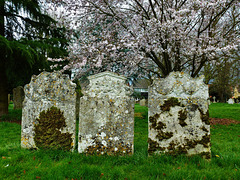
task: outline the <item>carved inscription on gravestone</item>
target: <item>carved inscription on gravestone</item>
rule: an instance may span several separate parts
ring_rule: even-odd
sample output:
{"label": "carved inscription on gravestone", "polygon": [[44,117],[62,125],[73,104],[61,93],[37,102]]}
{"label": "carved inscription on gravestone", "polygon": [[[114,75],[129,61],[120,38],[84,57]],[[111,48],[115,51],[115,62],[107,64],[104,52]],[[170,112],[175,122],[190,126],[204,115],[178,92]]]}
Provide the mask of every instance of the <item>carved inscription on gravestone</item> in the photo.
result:
{"label": "carved inscription on gravestone", "polygon": [[79,132],[79,136],[78,149],[79,153],[96,154],[107,154],[111,155],[118,154],[132,154],[134,145],[133,143],[134,137],[134,100],[130,96],[132,93],[132,89],[125,84],[126,78],[109,72],[105,72],[89,77],[90,83],[88,87],[84,90],[82,90],[83,96],[80,100]]}
{"label": "carved inscription on gravestone", "polygon": [[203,79],[204,77],[194,79],[186,74],[178,72],[174,72],[164,79],[155,79],[153,83],[149,88],[149,108],[148,115],[149,121],[148,150],[149,154],[156,153],[180,154],[184,153],[188,155],[199,154],[205,158],[209,159],[211,154],[210,147],[210,127],[208,111],[208,86],[204,84]]}
{"label": "carved inscription on gravestone", "polygon": [[[52,73],[44,72],[37,76],[33,76],[30,83],[26,85],[24,89],[25,93],[25,98],[23,103],[22,120],[21,146],[25,148],[37,148],[35,143],[34,138],[36,134],[35,130],[38,123],[43,122],[44,124],[40,124],[38,125],[37,129],[41,129],[40,125],[44,128],[45,123],[51,122],[45,118],[51,118],[51,114],[57,114],[61,120],[61,125],[52,123],[54,124],[45,125],[50,127],[48,129],[50,134],[53,134],[52,131],[56,131],[56,133],[61,133],[58,137],[62,137],[71,134],[71,149],[73,149],[75,145],[75,134],[76,130],[75,109],[76,99],[75,84],[70,81],[69,77],[58,72]],[[57,142],[53,142],[60,146],[61,143]],[[44,135],[45,130],[42,130],[43,134]]]}
{"label": "carved inscription on gravestone", "polygon": [[13,89],[13,99],[14,109],[22,109],[22,106],[24,98],[24,90],[22,86],[19,86]]}

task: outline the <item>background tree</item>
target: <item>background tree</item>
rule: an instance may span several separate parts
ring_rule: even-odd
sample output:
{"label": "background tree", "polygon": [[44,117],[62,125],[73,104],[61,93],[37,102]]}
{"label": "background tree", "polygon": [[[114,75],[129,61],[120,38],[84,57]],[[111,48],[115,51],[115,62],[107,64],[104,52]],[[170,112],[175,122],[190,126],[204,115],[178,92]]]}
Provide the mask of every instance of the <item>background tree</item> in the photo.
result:
{"label": "background tree", "polygon": [[74,45],[69,47],[71,51],[70,57],[70,64],[64,68],[79,68],[83,67],[81,73],[88,69],[94,70],[98,67],[109,69],[127,75],[131,74],[139,70],[144,70],[147,74],[156,75],[160,77],[166,77],[171,71],[188,71],[192,77],[197,76],[202,69],[206,62],[216,61],[220,57],[227,55],[233,50],[236,50],[239,45],[239,34],[236,27],[239,25],[239,0],[199,0],[195,1],[189,0],[87,0],[61,0],[56,3],[61,3],[67,11],[61,17],[63,23],[74,30],[78,30],[78,37],[74,40]]}
{"label": "background tree", "polygon": [[221,101],[219,102],[225,102],[232,96],[231,92],[233,83],[232,74],[233,76],[231,69],[232,71],[232,65],[234,65],[226,60],[223,63],[219,64],[215,67],[217,72],[215,77],[214,78],[213,82],[210,86],[210,95],[215,96]]}
{"label": "background tree", "polygon": [[[210,91],[210,95],[215,96],[222,102],[225,102],[228,98],[232,97],[232,89],[239,84],[240,80],[239,71],[240,73],[240,48],[238,45],[238,48],[233,50],[226,54],[223,50],[219,57],[217,57],[215,61],[207,62],[204,68],[205,82],[208,84],[211,79]],[[239,37],[240,33],[239,28],[240,28],[239,23],[240,10],[235,8],[237,7],[236,6],[232,6],[229,10],[226,17],[228,21],[228,23],[227,27],[232,27],[232,31],[228,33],[228,38],[232,38],[235,37],[231,35],[231,32],[235,34],[237,38],[232,40],[239,43]]]}
{"label": "background tree", "polygon": [[214,64],[207,63],[204,68],[203,73],[205,76],[205,82],[206,84],[210,84],[209,92],[210,96],[216,96],[221,102],[225,102],[234,95],[232,94],[234,87],[239,85],[240,81],[240,58],[236,56],[234,60],[233,58],[230,62],[228,58],[225,58],[218,62]]}
{"label": "background tree", "polygon": [[63,35],[64,29],[55,27],[55,20],[41,12],[41,8],[37,0],[0,0],[0,47],[1,51],[0,56],[0,116],[4,114],[8,113],[8,90],[17,85],[23,85],[29,81],[32,74],[41,72],[39,69],[47,68],[47,62],[46,58],[47,56],[56,58],[60,56],[67,56],[66,49],[67,41],[65,40]]}

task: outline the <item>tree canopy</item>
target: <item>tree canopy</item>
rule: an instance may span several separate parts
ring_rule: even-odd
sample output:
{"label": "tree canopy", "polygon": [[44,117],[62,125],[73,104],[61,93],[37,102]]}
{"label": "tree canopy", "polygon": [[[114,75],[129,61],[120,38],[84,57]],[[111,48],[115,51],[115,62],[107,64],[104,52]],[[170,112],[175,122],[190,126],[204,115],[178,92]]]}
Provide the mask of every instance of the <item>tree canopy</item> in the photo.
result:
{"label": "tree canopy", "polygon": [[80,73],[89,69],[93,70],[97,67],[119,72],[128,75],[141,70],[148,73],[155,74],[160,77],[164,77],[173,71],[188,71],[192,77],[197,76],[202,69],[206,62],[215,62],[219,60],[219,57],[227,56],[236,51],[239,46],[239,14],[240,4],[238,0],[176,0],[71,0],[61,0],[53,2],[57,5],[54,8],[60,4],[67,11],[63,11],[61,16],[62,22],[75,32],[79,31],[75,37],[73,45],[69,47],[71,53],[69,57],[70,63],[64,68],[79,68],[83,70]]}
{"label": "tree canopy", "polygon": [[8,104],[7,95],[9,90],[18,85],[23,85],[29,82],[32,74],[37,74],[45,68],[49,68],[47,60],[47,57],[55,57],[53,58],[67,56],[67,49],[66,51],[67,41],[64,34],[64,28],[58,27],[56,25],[56,21],[43,12],[38,0],[0,0],[0,47],[1,51],[0,56],[0,115],[8,113]]}

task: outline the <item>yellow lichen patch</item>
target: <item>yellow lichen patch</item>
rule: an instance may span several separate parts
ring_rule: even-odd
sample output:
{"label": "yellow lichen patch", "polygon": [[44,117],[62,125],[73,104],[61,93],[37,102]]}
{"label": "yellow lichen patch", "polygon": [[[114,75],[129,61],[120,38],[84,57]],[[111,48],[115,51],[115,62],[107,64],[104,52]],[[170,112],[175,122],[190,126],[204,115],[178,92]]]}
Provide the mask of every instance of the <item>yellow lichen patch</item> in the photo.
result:
{"label": "yellow lichen patch", "polygon": [[29,145],[27,144],[29,143],[24,141],[23,144],[25,145]]}
{"label": "yellow lichen patch", "polygon": [[28,141],[28,138],[22,137],[22,141]]}
{"label": "yellow lichen patch", "polygon": [[142,113],[134,113],[134,117],[137,117],[142,119],[143,118]]}

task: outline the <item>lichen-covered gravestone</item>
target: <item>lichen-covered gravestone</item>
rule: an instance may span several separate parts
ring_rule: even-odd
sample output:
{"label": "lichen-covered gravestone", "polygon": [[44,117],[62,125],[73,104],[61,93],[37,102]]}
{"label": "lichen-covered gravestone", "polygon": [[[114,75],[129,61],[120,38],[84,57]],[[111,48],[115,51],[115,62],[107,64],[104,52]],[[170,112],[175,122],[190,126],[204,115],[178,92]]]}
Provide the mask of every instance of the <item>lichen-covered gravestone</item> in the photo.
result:
{"label": "lichen-covered gravestone", "polygon": [[132,89],[125,84],[126,78],[109,72],[106,72],[95,75],[89,77],[90,83],[87,88],[82,90],[83,96],[80,100],[79,130],[79,136],[78,149],[79,153],[94,154],[107,154],[111,155],[120,154],[133,154],[134,128],[134,99],[129,96],[132,94]]}
{"label": "lichen-covered gravestone", "polygon": [[70,81],[68,75],[64,75],[58,72],[52,73],[44,72],[37,76],[33,76],[30,83],[26,85],[24,89],[25,93],[25,98],[23,104],[22,119],[22,123],[21,146],[24,148],[40,148],[42,147],[47,148],[55,148],[69,150],[74,148],[75,144],[75,134],[76,130],[75,109],[76,99],[75,84]]}
{"label": "lichen-covered gravestone", "polygon": [[204,84],[202,75],[200,78],[193,79],[188,74],[177,72],[172,72],[169,76],[163,79],[158,79],[154,80],[152,85],[149,88],[149,109],[148,113],[149,119],[149,135],[148,144],[149,142],[148,150],[149,154],[158,153],[181,154],[193,155],[196,154],[202,155],[204,158],[209,159],[211,155],[210,146],[210,127],[208,109],[208,86]]}
{"label": "lichen-covered gravestone", "polygon": [[140,99],[140,106],[146,106],[146,99],[142,99],[141,101]]}
{"label": "lichen-covered gravestone", "polygon": [[19,86],[13,89],[13,99],[14,109],[22,109],[22,106],[24,98],[24,90],[22,86]]}

